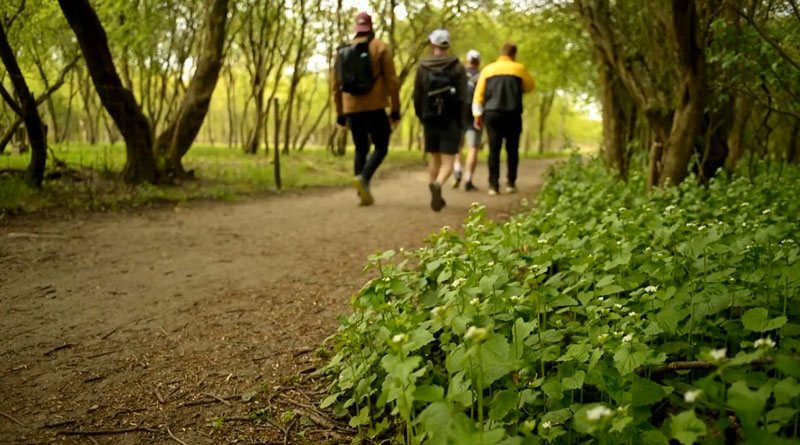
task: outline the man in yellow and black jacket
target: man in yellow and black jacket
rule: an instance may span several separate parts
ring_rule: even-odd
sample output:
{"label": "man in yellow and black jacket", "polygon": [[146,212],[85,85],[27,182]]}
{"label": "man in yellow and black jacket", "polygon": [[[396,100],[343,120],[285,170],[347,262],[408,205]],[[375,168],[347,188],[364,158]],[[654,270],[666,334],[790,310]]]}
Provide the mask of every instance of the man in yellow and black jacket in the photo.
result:
{"label": "man in yellow and black jacket", "polygon": [[499,194],[499,170],[500,152],[505,139],[508,162],[507,183],[506,192],[511,193],[516,192],[516,183],[519,158],[519,141],[522,129],[522,95],[535,89],[535,82],[524,66],[516,61],[517,46],[512,43],[505,43],[502,48],[500,57],[482,70],[472,101],[472,111],[475,118],[475,126],[478,130],[486,126],[489,143],[489,195]]}

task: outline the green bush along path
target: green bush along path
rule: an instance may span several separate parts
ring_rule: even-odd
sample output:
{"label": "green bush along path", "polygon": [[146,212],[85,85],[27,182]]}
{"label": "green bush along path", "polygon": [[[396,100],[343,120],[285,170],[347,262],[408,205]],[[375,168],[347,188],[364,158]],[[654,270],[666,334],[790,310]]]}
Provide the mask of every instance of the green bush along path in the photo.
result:
{"label": "green bush along path", "polygon": [[[448,205],[441,213],[431,212],[425,171],[386,171],[374,181],[375,207],[358,207],[353,189],[321,189],[248,199],[235,203],[195,202],[157,210],[131,210],[105,214],[79,212],[60,218],[32,214],[0,221],[0,331],[3,337],[0,353],[0,409],[31,428],[26,428],[0,417],[0,442],[27,442],[54,439],[58,429],[109,430],[139,425],[158,429],[98,438],[108,444],[174,443],[162,427],[167,424],[187,444],[231,443],[247,430],[249,443],[264,441],[264,428],[249,423],[217,431],[209,418],[245,416],[258,409],[257,398],[244,402],[190,404],[210,398],[207,394],[226,396],[247,393],[264,381],[272,383],[307,366],[311,351],[336,330],[336,316],[351,312],[347,304],[365,280],[361,273],[366,258],[377,250],[418,245],[424,237],[446,225],[457,227],[463,222],[473,201],[486,202],[489,217],[504,219],[540,186],[550,161],[530,160],[521,163],[519,194],[490,198],[484,193],[445,192]],[[40,429],[43,424],[72,421],[61,428]],[[486,168],[479,169],[477,178],[486,178]]]}
{"label": "green bush along path", "polygon": [[354,311],[331,341],[337,351],[326,370],[332,381],[324,406],[345,417],[364,437],[389,439],[392,443],[529,445],[540,444],[796,443],[800,410],[800,304],[800,169],[756,163],[752,180],[745,174],[729,179],[722,175],[703,188],[693,180],[645,195],[645,176],[633,171],[628,183],[617,182],[600,163],[571,161],[549,178],[534,207],[506,221],[492,222],[483,206],[476,205],[461,232],[446,228],[431,236],[426,246],[414,251],[390,251],[372,256],[371,265],[378,273],[353,300]]}

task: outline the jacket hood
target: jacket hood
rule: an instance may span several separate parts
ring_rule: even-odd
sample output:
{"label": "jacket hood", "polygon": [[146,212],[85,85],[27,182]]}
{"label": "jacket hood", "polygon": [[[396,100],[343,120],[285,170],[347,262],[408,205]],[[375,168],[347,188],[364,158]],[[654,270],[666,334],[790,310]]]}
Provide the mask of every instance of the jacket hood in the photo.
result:
{"label": "jacket hood", "polygon": [[460,64],[459,60],[455,57],[451,55],[432,55],[420,62],[420,67],[426,70],[433,71],[446,71],[452,69],[457,65]]}

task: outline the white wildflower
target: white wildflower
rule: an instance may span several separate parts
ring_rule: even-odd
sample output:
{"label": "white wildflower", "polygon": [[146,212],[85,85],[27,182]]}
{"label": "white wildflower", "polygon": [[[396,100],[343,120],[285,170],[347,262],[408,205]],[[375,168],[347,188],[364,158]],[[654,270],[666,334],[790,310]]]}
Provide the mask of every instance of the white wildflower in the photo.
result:
{"label": "white wildflower", "polygon": [[460,287],[464,282],[465,284],[466,279],[462,277],[460,277],[453,281],[452,286],[455,287]]}
{"label": "white wildflower", "polygon": [[747,202],[743,202],[739,205],[742,207],[748,207],[750,204]]}
{"label": "white wildflower", "polygon": [[546,421],[541,424],[541,426],[543,429],[547,429],[551,428],[552,424],[550,421]]}
{"label": "white wildflower", "polygon": [[601,302],[605,301],[604,300],[604,297],[598,297],[598,301]]}
{"label": "white wildflower", "polygon": [[665,208],[665,209],[666,212],[670,212],[676,208],[676,206],[674,205],[670,205]]}
{"label": "white wildflower", "polygon": [[720,348],[722,349],[717,349],[711,350],[709,354],[711,358],[715,361],[719,361],[725,358],[727,353],[727,349],[725,348]]}
{"label": "white wildflower", "polygon": [[622,336],[624,333],[620,331],[616,331],[613,333],[614,337],[618,338],[622,337]]}
{"label": "white wildflower", "polygon": [[467,331],[464,337],[467,340],[474,340],[479,341],[483,340],[487,337],[488,333],[487,329],[483,328],[479,328],[472,325]]}
{"label": "white wildflower", "polygon": [[546,244],[548,242],[546,238],[539,238],[537,241],[538,244]]}
{"label": "white wildflower", "polygon": [[613,415],[613,411],[605,406],[599,405],[589,409],[586,413],[587,419],[591,421],[596,421],[602,418],[607,417]]}
{"label": "white wildflower", "polygon": [[694,403],[702,394],[702,390],[698,389],[688,390],[684,395],[684,398],[686,402],[690,403]]}
{"label": "white wildflower", "polygon": [[392,337],[392,342],[397,344],[402,343],[405,341],[406,337],[406,335],[404,334],[397,334]]}
{"label": "white wildflower", "polygon": [[755,341],[754,346],[757,348],[771,349],[775,347],[776,343],[769,336],[765,338],[761,338]]}
{"label": "white wildflower", "polygon": [[655,293],[658,289],[658,287],[656,286],[651,285],[646,287],[645,288],[645,292],[650,293]]}
{"label": "white wildflower", "polygon": [[491,261],[487,263],[488,268],[489,267],[493,267],[495,264],[495,262],[493,261]]}
{"label": "white wildflower", "polygon": [[628,343],[632,341],[634,337],[633,334],[627,334],[629,335],[625,335],[622,340],[623,342],[627,342]]}
{"label": "white wildflower", "polygon": [[617,210],[620,212],[623,212],[627,210],[625,207],[621,207]]}
{"label": "white wildflower", "polygon": [[746,227],[747,226],[746,222],[742,222],[742,227]]}
{"label": "white wildflower", "polygon": [[628,316],[631,317],[636,317],[638,314],[634,311],[632,311],[628,313]]}
{"label": "white wildflower", "polygon": [[766,215],[772,212],[771,211],[770,209],[766,209],[762,211],[763,216],[764,215]]}
{"label": "white wildflower", "polygon": [[438,318],[443,315],[446,309],[444,306],[438,306],[434,308],[431,311],[433,318]]}
{"label": "white wildflower", "polygon": [[597,337],[598,342],[603,343],[609,338],[609,334],[605,333],[600,335]]}
{"label": "white wildflower", "polygon": [[618,309],[622,309],[622,304],[616,303],[614,304],[614,308]]}
{"label": "white wildflower", "polygon": [[480,301],[478,297],[474,297],[470,302],[471,305],[476,306],[480,304]]}
{"label": "white wildflower", "polygon": [[622,243],[622,241],[617,241],[616,243],[619,247]]}
{"label": "white wildflower", "polygon": [[705,230],[707,227],[706,225],[702,225],[698,227],[698,230],[701,231]]}
{"label": "white wildflower", "polygon": [[510,299],[512,302],[517,303],[521,301],[521,297],[519,296],[511,296]]}

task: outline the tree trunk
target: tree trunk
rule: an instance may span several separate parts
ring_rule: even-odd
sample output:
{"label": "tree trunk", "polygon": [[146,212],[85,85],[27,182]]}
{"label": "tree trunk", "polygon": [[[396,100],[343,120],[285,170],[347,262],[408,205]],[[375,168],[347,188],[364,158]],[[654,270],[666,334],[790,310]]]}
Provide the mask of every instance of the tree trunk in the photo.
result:
{"label": "tree trunk", "polygon": [[754,103],[754,99],[741,93],[736,99],[735,104],[735,113],[733,125],[730,135],[728,139],[729,153],[726,164],[726,170],[731,174],[736,168],[736,166],[744,153],[744,137],[746,128],[752,114]]}
{"label": "tree trunk", "polygon": [[624,109],[621,103],[622,89],[612,69],[604,63],[600,67],[601,95],[603,122],[604,152],[607,165],[615,170],[621,178],[626,178],[625,152],[627,141],[625,140],[626,120]]}
{"label": "tree trunk", "polygon": [[678,99],[668,140],[662,156],[663,169],[659,178],[658,185],[678,184],[685,179],[690,158],[703,118],[706,89],[706,61],[703,48],[698,45],[698,18],[694,0],[672,0],[672,23],[678,47],[679,84]]}
{"label": "tree trunk", "polygon": [[26,128],[32,151],[30,160],[26,175],[27,182],[34,187],[40,187],[43,179],[46,164],[47,150],[43,124],[37,108],[36,102],[28,87],[17,62],[14,53],[9,44],[2,23],[0,23],[0,58],[5,66],[17,96],[21,103],[20,109]]}
{"label": "tree trunk", "polygon": [[131,91],[123,86],[113,61],[105,31],[97,15],[87,0],[59,0],[59,4],[80,45],[89,72],[101,101],[117,125],[126,143],[126,162],[123,172],[124,179],[129,183],[154,182],[156,178],[156,167],[149,125]]}
{"label": "tree trunk", "polygon": [[787,148],[786,161],[790,163],[796,163],[800,162],[800,147],[797,146],[800,145],[800,119],[795,119],[793,127],[790,136],[789,143]]}
{"label": "tree trunk", "polygon": [[156,146],[159,153],[165,156],[166,168],[169,173],[180,175],[186,174],[182,165],[182,157],[187,153],[200,130],[209,108],[210,101],[216,86],[222,66],[224,57],[223,52],[228,11],[228,0],[212,0],[207,18],[204,43],[197,64],[197,68],[190,82],[185,96],[175,118],[158,138]]}
{"label": "tree trunk", "polygon": [[293,109],[296,92],[303,70],[302,63],[305,58],[305,52],[307,44],[306,39],[306,29],[308,21],[308,16],[305,9],[305,0],[299,0],[301,17],[300,22],[300,32],[289,92],[287,97],[286,110],[287,113],[285,121],[284,132],[284,144],[283,153],[288,155],[291,138],[291,132],[293,121]]}
{"label": "tree trunk", "polygon": [[543,93],[539,107],[539,119],[538,126],[539,134],[538,149],[540,154],[544,153],[546,149],[545,132],[546,122],[549,116],[555,97],[555,90],[550,90]]}

